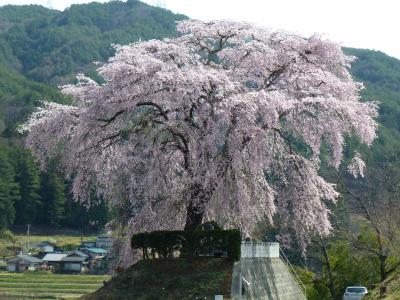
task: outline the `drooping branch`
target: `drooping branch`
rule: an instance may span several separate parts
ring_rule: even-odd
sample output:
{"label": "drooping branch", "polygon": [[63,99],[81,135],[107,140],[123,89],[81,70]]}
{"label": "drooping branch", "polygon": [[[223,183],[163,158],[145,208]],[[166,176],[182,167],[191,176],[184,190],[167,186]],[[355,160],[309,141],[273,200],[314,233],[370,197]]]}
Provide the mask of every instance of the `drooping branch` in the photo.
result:
{"label": "drooping branch", "polygon": [[276,69],[277,70],[272,71],[265,80],[264,83],[264,87],[261,88],[267,89],[269,88],[276,83],[276,82],[285,71],[288,67],[288,64],[284,64]]}
{"label": "drooping branch", "polygon": [[141,102],[136,105],[137,107],[146,106],[151,106],[155,108],[166,121],[168,121],[168,118],[167,111],[163,110],[163,108],[159,105],[153,102],[147,101],[143,102]]}
{"label": "drooping branch", "polygon": [[105,127],[117,119],[117,117],[121,115],[126,112],[126,109],[122,109],[124,110],[117,111],[114,115],[109,118],[98,118],[97,120],[101,122],[102,122],[106,123],[101,126],[104,127]]}
{"label": "drooping branch", "polygon": [[[178,147],[181,151],[184,157],[184,168],[191,174],[190,164],[189,153],[189,147],[188,142],[184,135],[181,133],[171,128],[167,128],[167,131],[171,133],[174,137],[177,137],[182,144],[184,146],[178,146]],[[180,145],[180,143],[177,144]]]}

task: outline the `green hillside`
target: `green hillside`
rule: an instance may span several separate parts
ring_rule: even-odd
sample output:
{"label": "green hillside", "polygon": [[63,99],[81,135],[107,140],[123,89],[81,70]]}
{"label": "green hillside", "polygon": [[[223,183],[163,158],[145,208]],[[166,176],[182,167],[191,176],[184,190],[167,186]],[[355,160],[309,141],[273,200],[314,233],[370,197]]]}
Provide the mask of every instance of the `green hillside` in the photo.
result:
{"label": "green hillside", "polygon": [[379,51],[375,51],[362,49],[355,49],[345,48],[346,52],[357,57],[357,60],[353,63],[351,71],[354,77],[359,81],[363,82],[366,88],[363,95],[364,99],[369,100],[378,100],[380,103],[380,113],[379,122],[387,128],[394,129],[400,132],[400,60],[389,56]]}
{"label": "green hillside", "polygon": [[81,5],[74,5],[62,12],[56,12],[49,10],[35,18],[38,7],[31,7],[31,14],[17,6],[6,6],[0,10],[0,18],[2,14],[1,10],[6,10],[5,15],[20,15],[22,22],[16,23],[2,35],[12,50],[22,67],[21,71],[28,77],[38,81],[56,84],[70,80],[76,73],[82,71],[94,61],[104,61],[113,54],[112,44],[125,44],[140,40],[156,39],[175,35],[175,21],[183,19],[184,17],[159,8],[152,7],[141,2],[133,0],[125,2],[113,1],[106,4],[92,3]]}
{"label": "green hillside", "polygon": [[29,114],[33,111],[34,107],[38,105],[38,100],[50,100],[58,102],[63,101],[64,97],[61,95],[56,87],[31,80],[14,70],[6,67],[0,64],[0,133],[5,137],[10,137],[15,135],[15,126]]}
{"label": "green hillside", "polygon": [[64,84],[73,81],[77,73],[82,72],[94,75],[95,65],[91,62],[98,61],[106,61],[114,52],[112,44],[125,44],[139,40],[156,39],[176,35],[175,22],[186,18],[160,8],[156,8],[135,0],[125,2],[115,1],[106,4],[92,3],[81,5],[73,5],[68,9],[62,12],[45,8],[37,5],[19,6],[9,5],[0,7],[0,106],[0,113],[4,119],[9,110],[14,111],[16,105],[21,111],[13,115],[13,120],[7,120],[5,126],[8,128],[24,119],[36,104],[38,99],[52,99],[56,101],[60,99],[55,87],[60,84]]}
{"label": "green hillside", "polygon": [[378,121],[380,125],[378,132],[378,139],[375,140],[372,148],[368,149],[364,147],[363,152],[366,159],[367,165],[373,165],[382,164],[388,162],[400,164],[397,160],[400,154],[400,60],[389,56],[379,51],[345,48],[345,52],[349,54],[357,57],[357,59],[353,64],[351,70],[352,74],[357,81],[363,82],[365,88],[362,93],[363,100],[378,101],[379,105],[379,114]]}

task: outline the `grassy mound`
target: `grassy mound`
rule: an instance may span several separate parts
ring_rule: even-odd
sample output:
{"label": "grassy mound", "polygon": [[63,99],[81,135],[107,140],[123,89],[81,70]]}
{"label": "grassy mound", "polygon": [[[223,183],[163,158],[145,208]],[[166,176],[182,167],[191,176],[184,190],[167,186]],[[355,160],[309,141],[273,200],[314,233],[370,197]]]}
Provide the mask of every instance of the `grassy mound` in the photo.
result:
{"label": "grassy mound", "polygon": [[144,260],[140,261],[122,273],[112,279],[104,286],[94,293],[87,295],[82,299],[87,300],[140,299],[142,300],[149,299],[214,299],[214,295],[219,294],[224,295],[224,298],[230,296],[230,290],[233,266],[233,261],[226,258],[197,258],[192,260],[181,258],[161,260]]}
{"label": "grassy mound", "polygon": [[[400,269],[398,269],[391,274],[390,274],[386,280],[382,283],[378,285],[375,289],[371,290],[367,297],[365,297],[365,300],[381,299],[390,300],[399,300],[400,298]],[[387,288],[387,291],[381,298],[380,293],[380,288],[383,286]]]}

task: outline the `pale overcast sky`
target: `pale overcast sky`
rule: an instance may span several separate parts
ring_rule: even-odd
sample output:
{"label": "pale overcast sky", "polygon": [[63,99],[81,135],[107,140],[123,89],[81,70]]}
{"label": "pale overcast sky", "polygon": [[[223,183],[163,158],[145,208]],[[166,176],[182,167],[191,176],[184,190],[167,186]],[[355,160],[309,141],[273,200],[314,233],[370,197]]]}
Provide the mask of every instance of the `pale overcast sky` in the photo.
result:
{"label": "pale overcast sky", "polygon": [[[146,3],[159,5],[176,12],[185,14],[192,18],[204,20],[221,19],[226,19],[251,22],[262,26],[293,31],[306,35],[312,34],[316,32],[325,34],[329,38],[340,43],[345,46],[380,50],[390,55],[400,59],[400,1],[396,0],[276,0],[248,0],[244,1],[234,0],[145,0]],[[39,4],[61,10],[75,3],[92,2],[84,0],[0,0],[0,5],[11,4]]]}

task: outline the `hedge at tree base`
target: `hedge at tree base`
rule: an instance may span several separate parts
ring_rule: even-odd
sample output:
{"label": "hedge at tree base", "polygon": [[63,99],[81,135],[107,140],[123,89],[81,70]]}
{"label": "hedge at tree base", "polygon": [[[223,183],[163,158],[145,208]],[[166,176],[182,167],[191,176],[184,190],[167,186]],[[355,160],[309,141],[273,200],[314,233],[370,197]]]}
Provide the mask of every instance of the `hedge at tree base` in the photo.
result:
{"label": "hedge at tree base", "polygon": [[209,256],[226,256],[237,261],[240,257],[241,238],[240,231],[236,229],[230,230],[223,230],[217,227],[212,230],[203,230],[207,226],[203,225],[200,229],[196,230],[178,231],[158,231],[138,233],[132,236],[131,243],[131,248],[142,250],[143,255],[143,259],[168,258],[176,257],[178,255],[186,257]]}

